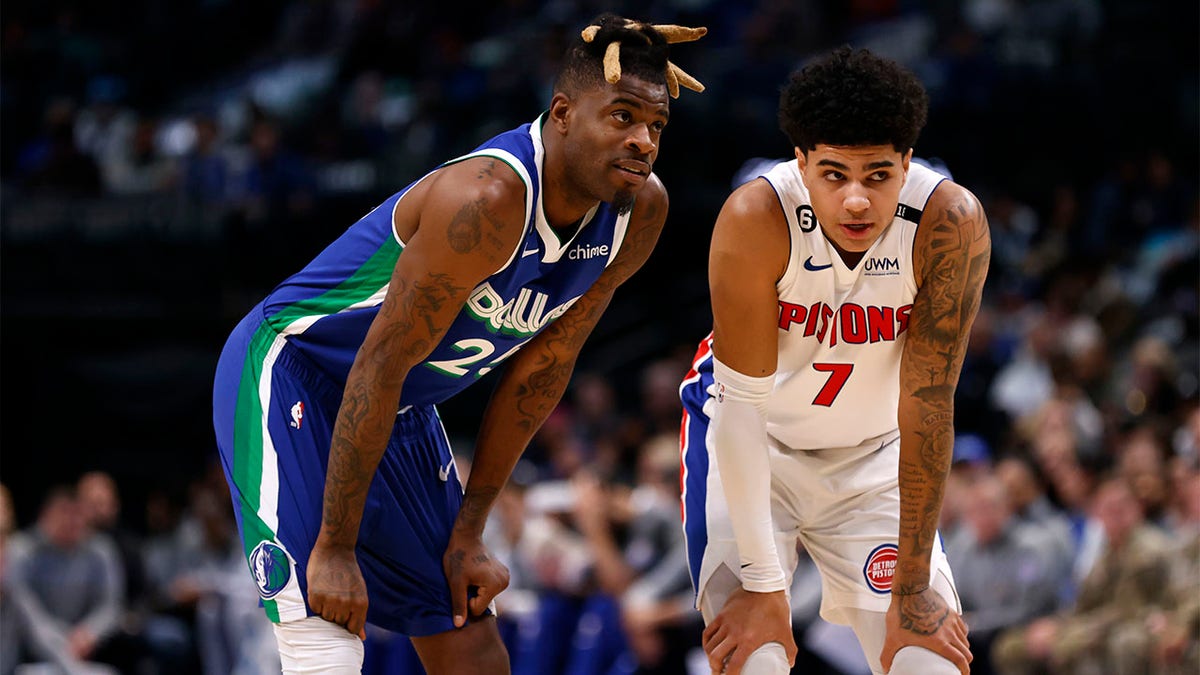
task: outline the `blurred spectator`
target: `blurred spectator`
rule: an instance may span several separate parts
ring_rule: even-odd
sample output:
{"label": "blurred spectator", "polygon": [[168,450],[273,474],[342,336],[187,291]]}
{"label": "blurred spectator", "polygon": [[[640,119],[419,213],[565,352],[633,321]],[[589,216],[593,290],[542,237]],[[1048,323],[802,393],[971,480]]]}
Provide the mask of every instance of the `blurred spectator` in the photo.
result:
{"label": "blurred spectator", "polygon": [[1193,471],[1181,484],[1180,506],[1183,510],[1172,534],[1175,538],[1171,549],[1169,572],[1164,584],[1167,588],[1161,604],[1147,607],[1145,615],[1136,617],[1115,628],[1109,650],[1113,675],[1137,675],[1148,671],[1170,675],[1181,675],[1200,671],[1200,472]]}
{"label": "blurred spectator", "polygon": [[628,497],[629,524],[624,546],[624,560],[634,573],[634,577],[625,589],[616,589],[621,599],[622,623],[641,673],[662,673],[677,672],[684,661],[687,648],[695,644],[703,625],[693,609],[693,594],[688,570],[686,546],[678,520],[679,499],[679,441],[675,435],[661,434],[647,440],[638,456],[637,484]]}
{"label": "blurred spectator", "polygon": [[1054,586],[1048,589],[1055,597],[1057,606],[1066,606],[1074,597],[1074,587],[1072,573],[1083,531],[1073,532],[1069,521],[1059,509],[1052,504],[1046,494],[1044,483],[1039,471],[1031,461],[1021,455],[1010,455],[1000,460],[995,467],[995,476],[1002,483],[1016,522],[1022,526],[1027,538],[1035,542],[1035,548]]}
{"label": "blurred spectator", "polygon": [[1120,411],[1124,419],[1133,419],[1143,415],[1169,416],[1179,404],[1179,394],[1175,387],[1175,379],[1178,372],[1177,360],[1168,343],[1159,336],[1145,335],[1140,337],[1115,365],[1108,392],[1109,400]]}
{"label": "blurred spectator", "polygon": [[993,381],[990,394],[993,406],[1007,414],[1010,419],[1019,419],[1037,410],[1053,394],[1054,386],[1049,360],[1056,348],[1058,326],[1044,315],[1035,318],[1025,335],[1020,349],[1013,359],[1004,365]]}
{"label": "blurred spectator", "polygon": [[1024,288],[1029,281],[1024,274],[1024,268],[1035,238],[1040,229],[1038,216],[1032,207],[1019,201],[1010,193],[999,193],[985,205],[992,242],[992,263],[995,268],[989,271],[989,280],[1007,287]]}
{"label": "blurred spectator", "polygon": [[78,498],[70,488],[60,487],[50,491],[43,505],[34,531],[30,533],[28,542],[13,552],[7,590],[21,623],[22,651],[31,662],[53,665],[69,673],[116,673],[114,669],[101,665],[107,640],[118,631],[122,608],[123,585],[118,552],[108,536],[89,531]]}
{"label": "blurred spectator", "polygon": [[619,663],[635,664],[648,672],[679,672],[687,648],[699,637],[698,617],[691,609],[692,598],[682,532],[679,526],[678,442],[674,435],[659,435],[642,446],[634,489],[604,484],[584,469],[568,482],[543,483],[530,488],[527,501],[531,519],[526,523],[518,551],[534,578],[535,587],[543,589],[536,618],[524,627],[513,655],[514,673],[604,673]]}
{"label": "blurred spectator", "polygon": [[10,490],[4,484],[0,484],[0,544],[7,542],[10,536],[16,532],[17,523]]}
{"label": "blurred spectator", "polygon": [[138,122],[136,113],[123,104],[128,88],[126,83],[120,76],[102,75],[90,79],[86,87],[86,104],[79,114],[72,133],[79,150],[101,164],[125,151],[133,136]]}
{"label": "blurred spectator", "polygon": [[121,521],[121,502],[116,482],[108,473],[101,471],[91,471],[82,475],[77,482],[76,489],[86,525],[94,532],[106,535],[115,544],[120,557],[125,593],[124,601],[127,609],[140,609],[144,602],[145,583],[142,556],[141,538]]}
{"label": "blurred spectator", "polygon": [[144,117],[137,121],[131,137],[126,145],[99,158],[101,169],[107,189],[115,195],[143,195],[163,193],[176,185],[178,168],[173,160],[162,153],[157,144],[158,123],[155,119]]}
{"label": "blurred spectator", "polygon": [[1081,206],[1075,189],[1068,185],[1061,185],[1054,188],[1046,224],[1039,233],[1021,264],[1025,276],[1031,280],[1040,280],[1045,278],[1068,258],[1073,243],[1078,236],[1081,225]]}
{"label": "blurred spectator", "polygon": [[219,126],[216,119],[206,114],[201,114],[193,117],[192,121],[195,133],[195,139],[193,147],[183,159],[182,174],[182,184],[184,192],[188,197],[202,204],[222,204],[228,197],[228,186],[231,179],[231,165],[223,147]]}
{"label": "blurred spectator", "polygon": [[1116,450],[1116,470],[1130,485],[1148,520],[1161,524],[1165,517],[1170,497],[1170,487],[1165,454],[1165,446],[1152,426],[1144,425],[1135,428],[1127,434]]}
{"label": "blurred spectator", "polygon": [[631,428],[630,421],[619,412],[616,392],[611,382],[598,373],[583,372],[575,375],[571,385],[571,398],[573,406],[574,434],[590,447],[593,469],[599,476],[616,477],[622,473],[626,460],[624,449],[629,436],[638,432]]}
{"label": "blurred spectator", "polygon": [[9,597],[9,563],[12,552],[11,536],[15,530],[15,516],[10,492],[5,485],[0,484],[0,675],[11,675],[19,660],[21,646],[20,621]]}
{"label": "blurred spectator", "polygon": [[157,573],[162,574],[160,591],[171,604],[173,612],[189,611],[195,627],[195,640],[205,675],[237,675],[266,672],[279,668],[269,621],[259,607],[257,590],[246,572],[245,555],[234,524],[231,501],[223,480],[214,481],[211,468],[206,477],[192,484],[187,515],[180,523],[174,534],[175,540],[169,561]]}
{"label": "blurred spectator", "polygon": [[1039,533],[1013,518],[1012,503],[1000,479],[989,476],[975,482],[964,515],[966,525],[946,545],[947,555],[955,569],[956,584],[965,620],[970,628],[969,638],[972,652],[977,656],[972,664],[972,673],[988,675],[994,672],[989,656],[990,645],[1001,631],[1040,616],[1049,614],[1057,608],[1057,590],[1069,569],[1046,555],[1042,547],[1045,542]]}
{"label": "blurred spectator", "polygon": [[281,223],[310,213],[313,207],[315,181],[304,160],[283,144],[279,126],[275,121],[264,117],[255,121],[251,127],[249,142],[251,157],[249,166],[232,192],[243,199],[244,216],[252,227],[263,227],[270,223]]}
{"label": "blurred spectator", "polygon": [[118,553],[124,591],[123,604],[124,609],[119,628],[110,638],[109,652],[123,663],[141,663],[146,655],[140,634],[142,622],[147,605],[145,575],[142,557],[142,543],[140,537],[121,522],[121,500],[116,482],[107,472],[90,470],[79,478],[75,488],[85,523],[91,531],[108,537]]}
{"label": "blurred spectator", "polygon": [[943,504],[938,527],[938,531],[944,540],[950,540],[963,526],[964,515],[968,503],[973,497],[974,486],[977,481],[990,475],[992,458],[989,444],[979,435],[968,433],[959,433],[955,435],[951,464],[944,491]]}
{"label": "blurred spectator", "polygon": [[991,404],[989,394],[996,378],[1006,360],[997,331],[997,324],[1001,319],[993,307],[984,305],[980,309],[973,324],[955,396],[955,429],[961,433],[974,433],[990,444],[998,445],[1006,438],[1008,431],[1008,420],[1006,415]]}
{"label": "blurred spectator", "polygon": [[672,356],[651,361],[642,369],[639,412],[646,424],[645,439],[660,433],[678,434],[682,410],[678,392],[679,385],[690,367],[689,361]]}
{"label": "blurred spectator", "polygon": [[[1138,0],[970,0],[964,3],[814,2],[675,0],[646,6],[656,21],[709,25],[708,46],[683,66],[709,85],[709,94],[677,103],[690,109],[671,122],[665,142],[706,148],[688,159],[663,158],[656,169],[677,195],[662,244],[680,260],[700,261],[716,206],[736,167],[750,157],[779,157],[786,148],[775,123],[777,89],[787,71],[830,43],[875,41],[904,54],[926,83],[939,124],[923,133],[917,152],[940,155],[989,198],[996,264],[973,330],[956,397],[955,429],[989,444],[1022,530],[1043,532],[1039,553],[1055,560],[1070,547],[1075,584],[1115,563],[1104,549],[1104,527],[1088,517],[1097,475],[1111,468],[1132,480],[1139,503],[1184,546],[1171,560],[1194,565],[1194,474],[1200,466],[1200,205],[1197,200],[1195,6],[1184,3],[1165,11]],[[533,117],[571,26],[597,12],[599,4],[514,0],[465,12],[418,3],[288,0],[282,3],[149,3],[117,20],[99,4],[6,4],[2,44],[4,140],[5,364],[45,363],[44,381],[69,381],[124,349],[142,351],[146,342],[112,333],[114,322],[136,334],[205,341],[193,327],[219,325],[242,308],[248,285],[272,283],[314,252],[303,249],[330,212],[360,214],[361,204],[416,177],[431,161],[462,151],[466,131]],[[632,526],[615,518],[633,500],[609,483],[636,481],[643,440],[678,429],[677,370],[668,354],[674,340],[698,338],[663,308],[698,300],[706,289],[703,265],[672,265],[669,258],[648,263],[624,297],[654,298],[629,312],[653,336],[619,353],[584,350],[598,375],[577,374],[569,403],[554,413],[526,454],[526,476],[501,493],[488,534],[506,547],[513,586],[499,598],[501,631],[542,630],[541,640],[568,645],[580,622],[544,626],[527,620],[540,606],[578,608],[598,589],[592,547],[577,528],[569,479],[584,470],[597,475],[618,560],[627,556]],[[215,510],[196,502],[180,525],[179,504],[155,487],[147,497],[144,557],[152,594],[142,632],[162,673],[198,674],[197,611],[221,602],[211,583],[234,549]],[[1112,628],[1112,670],[1131,660],[1196,674],[1195,619],[1181,600],[1200,597],[1194,569],[1171,572],[1167,604],[1146,604],[1146,614]],[[94,452],[99,420],[146,429],[146,448],[121,448],[169,475],[211,449],[199,440],[160,460],[156,420],[185,420],[189,412],[162,404],[153,412],[95,389],[87,443],[62,443]],[[171,214],[157,216],[183,237],[167,246],[139,227],[138,204],[180,192],[231,226],[209,249]],[[8,675],[17,617],[12,578],[24,547],[52,548],[36,528],[0,539],[0,675]],[[669,600],[642,615],[632,599],[643,575],[631,572],[623,606],[631,650],[648,663],[658,648],[699,632],[671,634]],[[940,526],[948,546],[959,534],[988,466],[957,447]],[[98,339],[67,355],[30,349],[67,319],[88,332],[90,316],[104,316]],[[171,170],[153,127],[177,128],[192,117],[195,145]],[[272,97],[272,86],[303,92],[269,120],[243,102]],[[372,165],[360,178],[329,189],[330,167],[351,158]],[[19,506],[36,504],[46,487],[33,479],[12,484]],[[105,385],[146,390],[144,374],[124,368]],[[11,398],[37,402],[24,410],[59,411],[47,388]],[[224,258],[267,249],[247,238],[269,239],[272,256],[230,267]],[[209,373],[198,353],[195,381],[171,381],[175,392],[198,391]],[[402,656],[375,649],[377,672],[402,672]],[[329,65],[337,75],[307,83],[301,73],[314,61]],[[158,265],[95,269],[96,261],[152,260]],[[820,594],[798,571],[793,601]],[[4,438],[39,425],[17,412]],[[71,243],[106,222],[104,244]],[[470,434],[472,420],[447,420],[452,433]],[[179,278],[222,294],[181,292]],[[819,647],[838,643],[819,628],[810,635]],[[226,279],[226,267],[253,271],[254,278]],[[100,166],[117,175],[115,191],[102,179]],[[204,39],[220,27],[221,50]],[[86,511],[111,514],[102,499]],[[86,293],[57,291],[51,280]],[[963,580],[978,573],[956,563]]]}
{"label": "blurred spectator", "polygon": [[56,191],[67,194],[81,196],[92,196],[99,193],[101,186],[100,173],[95,161],[76,146],[73,131],[75,115],[73,103],[66,99],[57,99],[46,107],[43,132],[24,146],[18,159],[17,172],[23,177],[25,185],[34,192]]}
{"label": "blurred spectator", "polygon": [[1027,626],[1004,632],[996,642],[991,656],[997,672],[1020,675],[1047,668],[1064,673],[1103,672],[1111,656],[1108,650],[1114,631],[1125,622],[1145,619],[1150,607],[1163,606],[1170,589],[1163,582],[1168,572],[1170,546],[1162,534],[1144,521],[1140,505],[1128,484],[1121,478],[1109,478],[1097,488],[1092,505],[1092,514],[1101,524],[1106,537],[1106,546],[1103,554],[1081,585],[1075,606],[1068,612],[1036,620]]}

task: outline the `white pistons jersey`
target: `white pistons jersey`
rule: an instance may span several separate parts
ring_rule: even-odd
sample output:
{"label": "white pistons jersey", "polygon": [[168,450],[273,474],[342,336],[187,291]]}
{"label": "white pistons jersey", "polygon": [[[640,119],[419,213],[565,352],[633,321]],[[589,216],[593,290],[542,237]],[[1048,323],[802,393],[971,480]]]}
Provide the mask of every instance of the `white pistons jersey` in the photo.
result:
{"label": "white pistons jersey", "polygon": [[791,244],[790,260],[777,286],[779,301],[779,348],[775,386],[767,408],[767,432],[788,448],[810,450],[854,447],[898,430],[899,366],[911,308],[917,290],[913,267],[913,243],[921,214],[930,195],[945,176],[913,161],[901,191],[896,216],[853,269],[847,267],[819,227],[796,161],[788,159],[763,174],[777,194],[787,220]]}

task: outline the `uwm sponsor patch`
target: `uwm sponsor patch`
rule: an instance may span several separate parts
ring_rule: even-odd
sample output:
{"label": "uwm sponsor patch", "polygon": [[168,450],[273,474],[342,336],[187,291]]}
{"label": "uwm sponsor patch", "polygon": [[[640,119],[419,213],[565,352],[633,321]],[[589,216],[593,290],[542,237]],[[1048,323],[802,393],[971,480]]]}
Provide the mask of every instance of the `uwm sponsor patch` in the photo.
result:
{"label": "uwm sponsor patch", "polygon": [[869,588],[876,593],[885,594],[891,591],[896,566],[898,558],[898,546],[889,543],[878,546],[868,555],[863,570],[864,577]]}

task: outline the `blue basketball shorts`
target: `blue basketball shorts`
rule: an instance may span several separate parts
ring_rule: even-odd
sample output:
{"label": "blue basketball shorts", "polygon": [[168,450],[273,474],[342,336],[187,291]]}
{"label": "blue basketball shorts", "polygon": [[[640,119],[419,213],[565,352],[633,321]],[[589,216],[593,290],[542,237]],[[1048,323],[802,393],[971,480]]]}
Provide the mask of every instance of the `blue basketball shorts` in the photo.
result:
{"label": "blue basketball shorts", "polygon": [[[313,614],[307,602],[306,563],[320,529],[326,469],[334,424],[343,392],[308,359],[264,323],[260,305],[239,324],[226,343],[216,370],[214,393],[214,423],[221,460],[230,489],[244,551],[267,615],[274,623],[297,620]],[[368,492],[356,551],[369,596],[368,621],[380,627],[412,636],[426,636],[453,629],[451,600],[441,561],[464,494],[445,432],[434,406],[412,406],[400,412]]]}

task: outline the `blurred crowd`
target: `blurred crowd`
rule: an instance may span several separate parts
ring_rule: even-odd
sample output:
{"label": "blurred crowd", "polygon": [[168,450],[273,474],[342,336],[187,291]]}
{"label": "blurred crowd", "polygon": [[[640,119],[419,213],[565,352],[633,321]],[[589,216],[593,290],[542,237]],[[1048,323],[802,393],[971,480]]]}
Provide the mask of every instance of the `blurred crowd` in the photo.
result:
{"label": "blurred crowd", "polygon": [[[912,66],[930,88],[931,120],[916,149],[981,196],[990,220],[994,253],[983,305],[973,330],[956,400],[956,444],[940,529],[969,623],[977,673],[1196,673],[1200,662],[1200,212],[1198,204],[1196,6],[1163,11],[1141,0],[873,0],[580,2],[513,0],[477,6],[368,0],[140,1],[115,14],[95,3],[5,3],[1,51],[0,230],[9,270],[46,263],[61,276],[86,257],[14,259],[13,253],[79,244],[92,222],[54,230],[46,206],[81,205],[81,212],[166,198],[216,222],[216,247],[231,252],[219,308],[203,318],[221,335],[262,290],[302,263],[369,207],[431,167],[537,114],[548,100],[554,68],[571,31],[602,10],[710,28],[709,37],[674,58],[710,90],[678,99],[658,168],[672,193],[672,217],[657,254],[610,311],[621,330],[599,329],[563,402],[538,434],[495,507],[487,544],[511,569],[513,586],[498,599],[501,628],[518,674],[705,673],[679,521],[678,386],[709,320],[703,259],[714,211],[752,158],[788,156],[774,119],[777,91],[787,73],[822,48],[846,42],[870,48]],[[151,484],[120,480],[131,471],[101,451],[64,463],[53,485],[25,482],[6,440],[0,524],[0,672],[244,674],[279,672],[269,631],[244,561],[220,467]],[[816,616],[820,585],[803,555],[792,591],[799,673],[866,673],[852,636]],[[371,630],[364,673],[420,672],[406,639]],[[162,442],[179,454],[156,465],[204,466],[216,456],[206,437]],[[35,293],[5,271],[5,318]],[[470,430],[450,426],[464,481],[470,465]],[[105,243],[122,242],[121,219],[108,218]],[[186,386],[208,397],[211,369]],[[128,230],[124,240],[145,247],[145,230]],[[10,413],[5,434],[23,423]]]}

